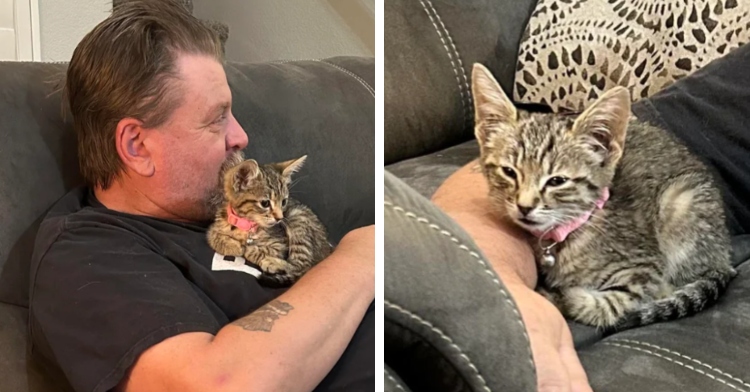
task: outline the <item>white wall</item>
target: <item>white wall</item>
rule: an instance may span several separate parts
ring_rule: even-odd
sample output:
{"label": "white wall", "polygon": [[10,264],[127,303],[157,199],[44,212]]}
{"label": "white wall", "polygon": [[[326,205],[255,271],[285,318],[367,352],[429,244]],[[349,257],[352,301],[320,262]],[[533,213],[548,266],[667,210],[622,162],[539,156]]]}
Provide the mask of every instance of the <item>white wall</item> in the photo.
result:
{"label": "white wall", "polygon": [[374,56],[374,0],[194,0],[194,14],[197,18],[219,21],[227,24],[230,30],[226,50],[227,59],[235,61],[248,62],[293,59],[310,59],[344,55]]}
{"label": "white wall", "polygon": [[39,0],[40,33],[41,55],[42,61],[69,61],[75,48],[79,42],[86,34],[111,13],[112,0]]}
{"label": "white wall", "polygon": [[15,12],[13,0],[0,0],[0,61],[12,60],[16,60],[16,42],[15,21],[14,14]]}

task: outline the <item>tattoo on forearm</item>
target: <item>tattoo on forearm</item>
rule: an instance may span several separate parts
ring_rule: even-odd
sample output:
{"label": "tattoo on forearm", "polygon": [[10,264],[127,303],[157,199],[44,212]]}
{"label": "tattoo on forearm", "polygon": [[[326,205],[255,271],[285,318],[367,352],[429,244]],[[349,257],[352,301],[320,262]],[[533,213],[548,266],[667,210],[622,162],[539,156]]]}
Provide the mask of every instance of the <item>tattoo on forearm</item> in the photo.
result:
{"label": "tattoo on forearm", "polygon": [[233,322],[232,324],[239,326],[248,331],[259,331],[270,332],[276,320],[283,316],[287,315],[294,308],[288,303],[277,300],[272,300],[272,301],[261,307],[247,316]]}

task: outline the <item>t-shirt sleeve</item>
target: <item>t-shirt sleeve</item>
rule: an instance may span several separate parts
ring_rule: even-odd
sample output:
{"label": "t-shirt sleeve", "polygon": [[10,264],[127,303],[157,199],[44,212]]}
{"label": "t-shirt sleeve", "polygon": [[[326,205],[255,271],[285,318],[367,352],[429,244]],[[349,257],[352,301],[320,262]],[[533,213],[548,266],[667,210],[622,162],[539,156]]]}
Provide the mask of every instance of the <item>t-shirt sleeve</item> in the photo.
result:
{"label": "t-shirt sleeve", "polygon": [[221,327],[207,305],[176,266],[168,260],[154,244],[132,233],[112,227],[78,227],[63,231],[41,257],[33,281],[30,310],[32,343],[44,345],[40,351],[58,365],[75,391],[106,391],[117,385],[142,352],[169,337],[188,332],[200,332],[217,333]]}

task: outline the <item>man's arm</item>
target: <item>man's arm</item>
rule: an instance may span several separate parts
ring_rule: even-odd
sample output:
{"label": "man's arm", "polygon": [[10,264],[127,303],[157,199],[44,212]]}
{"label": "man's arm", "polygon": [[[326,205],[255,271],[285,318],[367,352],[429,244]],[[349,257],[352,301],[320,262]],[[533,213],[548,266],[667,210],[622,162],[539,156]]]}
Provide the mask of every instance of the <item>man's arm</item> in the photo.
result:
{"label": "man's arm", "polygon": [[533,289],[537,281],[537,272],[532,251],[525,233],[511,224],[499,218],[490,205],[488,194],[488,186],[481,173],[473,169],[479,162],[473,161],[449,177],[434,194],[432,201],[461,226],[473,239],[489,260],[495,270],[503,279],[504,283],[523,285]]}
{"label": "man's arm", "polygon": [[537,272],[533,252],[528,244],[526,235],[511,224],[503,221],[493,213],[488,200],[488,186],[481,173],[472,170],[478,163],[474,161],[460,169],[445,181],[433,196],[433,202],[460,225],[473,239],[498,274],[513,297],[521,313],[529,338],[536,368],[538,391],[559,391],[591,392],[586,376],[575,351],[570,331],[561,314],[553,305],[533,290],[537,282]]}
{"label": "man's arm", "polygon": [[285,293],[254,312],[222,328],[215,336],[205,333],[186,333],[167,339],[144,352],[133,366],[128,379],[121,384],[122,390],[129,392],[154,391],[310,391],[325,377],[344,351],[374,297],[374,228],[370,226],[350,232],[342,240],[332,255],[313,268]]}

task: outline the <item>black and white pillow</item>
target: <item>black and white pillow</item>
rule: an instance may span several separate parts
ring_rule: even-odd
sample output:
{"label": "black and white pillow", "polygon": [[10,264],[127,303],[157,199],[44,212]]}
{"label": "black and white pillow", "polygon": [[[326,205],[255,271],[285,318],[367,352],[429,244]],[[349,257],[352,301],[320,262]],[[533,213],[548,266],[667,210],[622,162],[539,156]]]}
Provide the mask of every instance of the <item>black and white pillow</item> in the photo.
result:
{"label": "black and white pillow", "polygon": [[544,104],[556,111],[566,110],[579,111],[604,91],[618,85],[629,88],[634,101],[651,95],[750,40],[750,1],[734,0],[540,0],[531,17],[520,45],[514,88],[514,100],[520,103]]}

